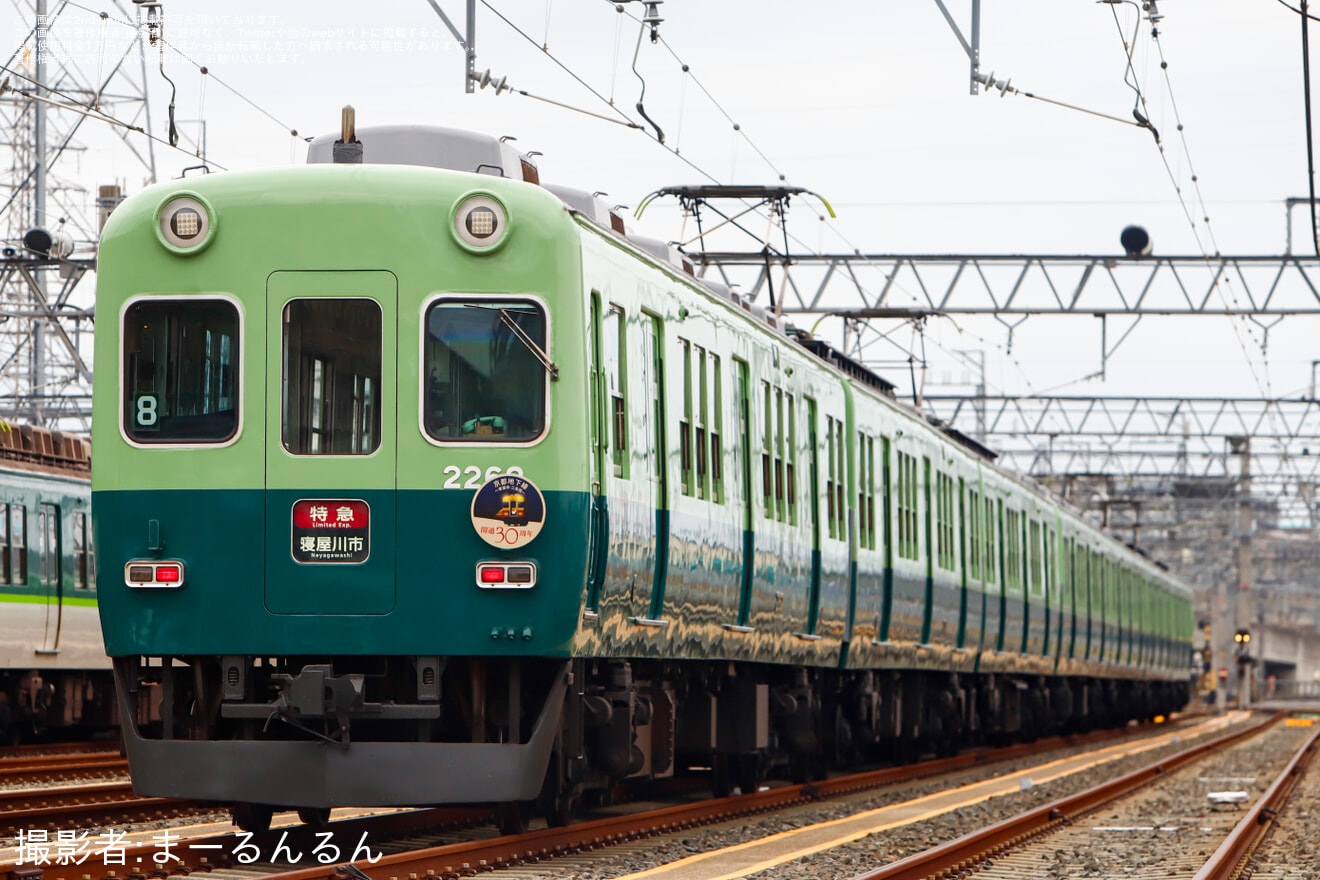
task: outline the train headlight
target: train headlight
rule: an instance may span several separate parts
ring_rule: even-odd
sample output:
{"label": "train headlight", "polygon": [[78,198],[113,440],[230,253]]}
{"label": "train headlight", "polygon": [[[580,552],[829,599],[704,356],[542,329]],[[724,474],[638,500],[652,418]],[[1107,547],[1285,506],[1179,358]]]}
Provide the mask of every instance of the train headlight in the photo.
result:
{"label": "train headlight", "polygon": [[213,236],[215,227],[214,213],[209,204],[196,194],[174,195],[157,210],[157,234],[162,243],[169,249],[177,253],[191,254],[199,251],[207,245]]}
{"label": "train headlight", "polygon": [[451,230],[455,238],[464,249],[474,253],[485,253],[494,250],[507,238],[509,226],[508,215],[502,203],[487,193],[471,193],[460,199],[451,215]]}

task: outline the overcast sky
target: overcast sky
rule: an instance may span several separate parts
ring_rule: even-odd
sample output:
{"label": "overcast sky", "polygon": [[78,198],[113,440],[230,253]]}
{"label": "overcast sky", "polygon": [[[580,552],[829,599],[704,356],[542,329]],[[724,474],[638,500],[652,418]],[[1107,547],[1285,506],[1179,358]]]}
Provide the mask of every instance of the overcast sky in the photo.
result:
{"label": "overcast sky", "polygon": [[[683,157],[720,182],[774,183],[778,176],[826,195],[840,216],[826,225],[810,202],[794,201],[789,230],[807,247],[831,252],[1119,254],[1118,232],[1131,222],[1149,229],[1158,254],[1197,254],[1213,245],[1202,223],[1194,233],[1150,131],[1011,94],[969,95],[968,60],[934,1],[863,3],[683,3],[662,3],[660,33],[697,79],[685,75],[666,47],[642,40],[637,65],[646,82],[646,109]],[[166,39],[215,74],[207,78],[172,50],[165,55],[180,120],[206,119],[207,158],[232,170],[302,162],[304,136],[336,129],[342,104],[355,105],[360,125],[425,122],[515,136],[523,149],[541,151],[541,179],[609,193],[610,202],[632,205],[659,186],[702,182],[701,174],[640,132],[513,94],[463,94],[463,54],[426,0],[385,4],[166,0]],[[1160,0],[1160,39],[1167,71],[1144,18],[1137,27],[1132,67],[1192,218],[1209,214],[1214,246],[1229,254],[1281,254],[1285,248],[1283,198],[1307,194],[1300,21],[1275,0]],[[1318,321],[1294,318],[1271,330],[1267,364],[1258,346],[1262,333],[1222,319],[1151,320],[1137,329],[1109,363],[1106,382],[1080,380],[1099,369],[1099,322],[1092,318],[1031,319],[1015,332],[1011,357],[1003,325],[989,319],[933,320],[927,327],[928,384],[960,375],[952,349],[985,349],[991,389],[1013,392],[1280,395],[1300,392],[1309,384]],[[633,119],[641,85],[631,68],[642,4],[538,2],[491,0],[493,7],[529,34],[530,43],[479,2],[477,66],[528,92],[608,116],[613,110],[557,67],[540,45]],[[1123,81],[1136,6],[1066,0],[1022,0],[983,6],[981,68],[1034,94],[1130,120],[1135,92]],[[119,21],[136,11],[86,0],[87,9],[67,7],[52,30],[53,48],[90,80],[109,69],[134,33]],[[61,168],[63,180],[91,187],[117,178],[132,192],[143,184],[143,168],[102,124],[84,125]],[[146,72],[154,131],[163,136],[169,90],[153,49]],[[680,218],[672,206],[658,205],[646,214],[645,232],[677,240]],[[873,346],[867,353],[891,379],[907,382],[900,347]],[[13,7],[0,11],[0,51],[18,49],[26,28]],[[160,177],[173,177],[197,158],[156,146]],[[1309,226],[1297,212],[1295,249],[1308,254]],[[968,32],[970,0],[950,0],[949,8]],[[462,3],[439,0],[461,28]],[[920,345],[907,328],[893,337],[905,348]],[[742,129],[738,133],[700,87],[704,86]],[[199,126],[182,123],[186,146]],[[261,110],[220,86],[217,76]]]}

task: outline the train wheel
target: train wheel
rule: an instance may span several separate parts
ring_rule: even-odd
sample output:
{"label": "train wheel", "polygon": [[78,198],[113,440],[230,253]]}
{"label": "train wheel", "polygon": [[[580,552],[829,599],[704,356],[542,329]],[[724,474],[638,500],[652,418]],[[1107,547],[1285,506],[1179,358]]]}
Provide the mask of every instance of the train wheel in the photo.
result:
{"label": "train wheel", "polygon": [[501,803],[496,807],[496,825],[502,835],[521,835],[527,832],[530,822],[530,811],[527,803],[520,801]]}
{"label": "train wheel", "polygon": [[743,794],[750,794],[758,791],[765,774],[759,752],[751,754],[736,756],[739,787]]}
{"label": "train wheel", "polygon": [[814,755],[795,755],[790,757],[789,762],[790,778],[793,783],[800,785],[826,778],[826,773],[821,756]]}
{"label": "train wheel", "polygon": [[297,811],[299,819],[306,825],[318,829],[323,829],[327,827],[330,820],[331,808],[302,808]]}
{"label": "train wheel", "polygon": [[733,771],[732,764],[735,759],[728,755],[720,753],[712,756],[711,781],[712,794],[717,798],[729,797],[732,793],[734,785]]}
{"label": "train wheel", "polygon": [[273,816],[274,809],[267,805],[244,803],[232,805],[230,811],[231,819],[241,830],[252,833],[260,833],[269,830]]}
{"label": "train wheel", "polygon": [[560,796],[554,799],[554,802],[543,810],[548,827],[562,827],[572,824],[578,812],[579,800],[574,794]]}

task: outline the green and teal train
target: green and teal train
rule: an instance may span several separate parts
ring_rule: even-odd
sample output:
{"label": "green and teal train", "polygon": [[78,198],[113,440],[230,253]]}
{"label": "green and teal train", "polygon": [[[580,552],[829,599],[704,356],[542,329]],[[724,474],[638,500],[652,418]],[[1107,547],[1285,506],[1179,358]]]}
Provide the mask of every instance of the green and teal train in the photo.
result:
{"label": "green and teal train", "polygon": [[716,789],[748,788],[773,771],[804,779],[870,755],[946,751],[961,743],[1066,730],[1168,714],[1186,702],[1192,622],[1190,592],[1149,560],[1106,537],[1045,491],[996,468],[985,449],[929,423],[862,366],[693,273],[681,252],[628,234],[620,218],[587,193],[540,185],[534,161],[500,140],[444,129],[401,125],[315,139],[306,167],[197,176],[154,186],[122,202],[106,224],[100,250],[93,492],[103,634],[115,671],[134,783],[140,793],[230,803],[248,828],[289,807],[316,822],[333,806],[496,802],[506,827],[518,827],[532,803],[562,822],[584,796],[611,792],[620,781],[711,768]]}
{"label": "green and teal train", "polygon": [[0,423],[0,742],[16,742],[50,736],[86,735],[110,729],[117,719],[109,663],[104,651],[96,614],[95,561],[92,543],[89,467],[90,445],[85,437],[25,424]]}

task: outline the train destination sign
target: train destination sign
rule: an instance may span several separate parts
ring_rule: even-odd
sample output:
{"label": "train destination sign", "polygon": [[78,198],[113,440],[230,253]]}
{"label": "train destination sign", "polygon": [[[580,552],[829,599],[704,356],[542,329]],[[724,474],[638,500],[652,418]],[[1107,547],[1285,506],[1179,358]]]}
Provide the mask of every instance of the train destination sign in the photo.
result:
{"label": "train destination sign", "polygon": [[294,503],[292,511],[292,554],[295,562],[313,564],[353,564],[365,562],[370,554],[370,507],[365,501],[342,499],[303,499]]}
{"label": "train destination sign", "polygon": [[480,537],[489,544],[504,549],[515,549],[530,543],[539,533],[544,523],[545,507],[542,494],[531,481],[520,475],[507,474],[494,477],[477,490],[473,498],[471,513],[472,524]]}

